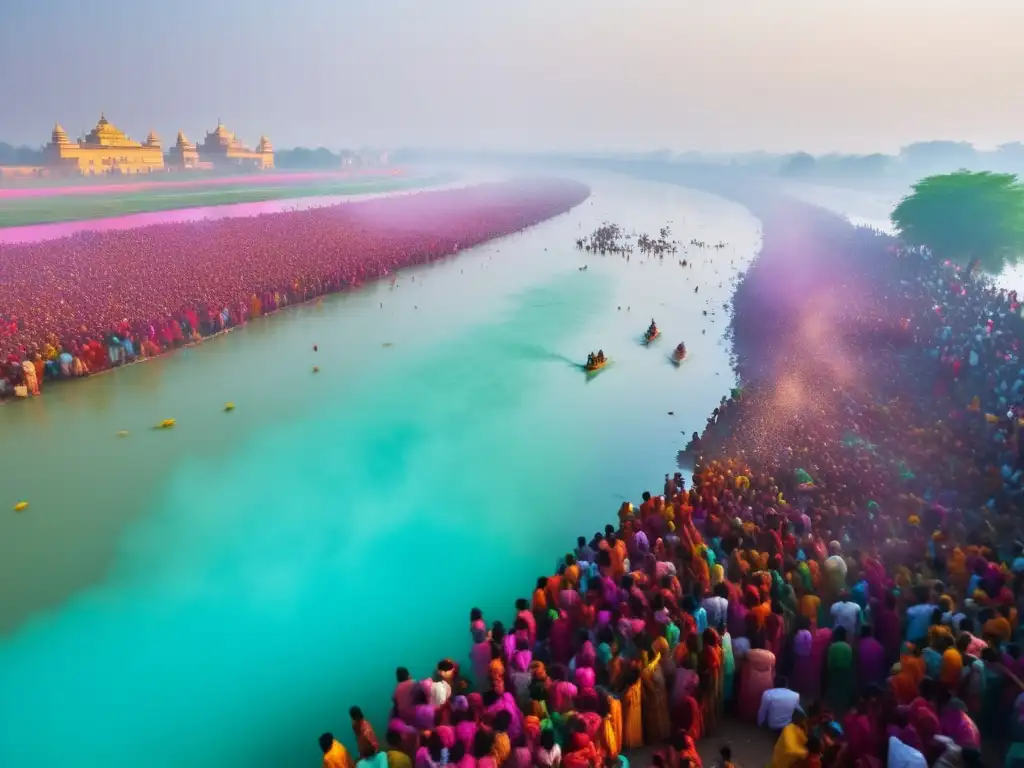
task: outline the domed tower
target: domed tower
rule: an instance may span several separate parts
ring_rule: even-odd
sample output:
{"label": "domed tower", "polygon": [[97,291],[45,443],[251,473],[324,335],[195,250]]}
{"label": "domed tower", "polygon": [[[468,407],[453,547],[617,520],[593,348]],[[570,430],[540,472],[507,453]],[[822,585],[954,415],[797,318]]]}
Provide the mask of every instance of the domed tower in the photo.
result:
{"label": "domed tower", "polygon": [[262,135],[255,151],[260,155],[259,168],[262,170],[270,170],[274,168],[273,155],[273,148],[268,136]]}
{"label": "domed tower", "polygon": [[51,136],[51,144],[55,146],[66,145],[70,144],[70,141],[65,131],[60,124],[56,121]]}
{"label": "domed tower", "polygon": [[156,132],[151,130],[148,135],[145,144],[146,147],[153,148],[161,148],[161,142],[160,138]]}

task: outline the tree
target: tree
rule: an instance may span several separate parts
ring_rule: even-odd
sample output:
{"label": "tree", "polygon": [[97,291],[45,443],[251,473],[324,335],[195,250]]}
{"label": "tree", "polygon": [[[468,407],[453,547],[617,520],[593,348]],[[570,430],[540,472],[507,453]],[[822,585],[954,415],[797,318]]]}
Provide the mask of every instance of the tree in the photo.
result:
{"label": "tree", "polygon": [[784,176],[795,177],[804,177],[813,174],[816,169],[816,161],[814,157],[805,152],[799,152],[787,157],[780,170],[780,174]]}
{"label": "tree", "polygon": [[1024,252],[1024,188],[1013,174],[960,171],[955,173],[928,177],[914,185],[912,193],[901,201],[890,216],[893,225],[904,241],[913,245],[926,245],[940,258],[949,259],[964,265],[977,265],[989,273],[999,272],[1008,263],[1017,261]]}

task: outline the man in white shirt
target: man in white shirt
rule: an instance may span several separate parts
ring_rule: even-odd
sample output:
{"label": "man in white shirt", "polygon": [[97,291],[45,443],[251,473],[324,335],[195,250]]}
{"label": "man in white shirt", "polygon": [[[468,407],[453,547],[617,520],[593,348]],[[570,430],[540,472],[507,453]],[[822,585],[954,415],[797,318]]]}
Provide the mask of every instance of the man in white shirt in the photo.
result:
{"label": "man in white shirt", "polygon": [[921,752],[909,746],[893,735],[889,737],[887,768],[928,768],[928,763]]}
{"label": "man in white shirt", "polygon": [[840,593],[838,601],[831,607],[831,614],[836,627],[842,626],[845,630],[848,638],[858,637],[861,614],[860,606],[849,599],[849,593],[844,590]]}
{"label": "man in white shirt", "polygon": [[705,598],[701,604],[707,614],[708,626],[716,629],[721,625],[725,623],[728,617],[728,589],[724,583],[720,583],[715,586],[713,596]]}
{"label": "man in white shirt", "polygon": [[776,687],[765,691],[762,695],[757,721],[759,726],[766,726],[775,731],[779,731],[792,722],[794,712],[798,710],[800,705],[800,697],[798,693],[787,688],[788,684],[785,678],[780,677],[776,681]]}

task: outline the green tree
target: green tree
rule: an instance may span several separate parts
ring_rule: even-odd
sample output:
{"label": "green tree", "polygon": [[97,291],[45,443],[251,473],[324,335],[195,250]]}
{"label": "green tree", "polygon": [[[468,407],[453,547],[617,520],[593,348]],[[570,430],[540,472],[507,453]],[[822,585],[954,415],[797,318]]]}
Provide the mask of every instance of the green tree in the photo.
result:
{"label": "green tree", "polygon": [[1000,272],[1007,263],[1018,261],[1024,250],[1024,188],[1013,174],[960,171],[955,173],[927,177],[914,185],[912,193],[903,199],[891,214],[890,219],[903,240],[911,245],[926,245],[940,258],[949,259],[965,265],[978,266],[990,273]]}

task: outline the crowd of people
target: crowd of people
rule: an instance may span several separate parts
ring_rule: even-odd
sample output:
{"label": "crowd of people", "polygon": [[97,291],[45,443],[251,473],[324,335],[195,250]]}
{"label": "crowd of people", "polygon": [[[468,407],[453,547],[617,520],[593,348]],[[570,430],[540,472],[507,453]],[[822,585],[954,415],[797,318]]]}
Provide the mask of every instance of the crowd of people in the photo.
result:
{"label": "crowd of people", "polygon": [[[1024,374],[1019,345],[1024,332],[1019,299],[975,274],[799,202],[746,201],[763,222],[763,249],[734,295],[732,333],[740,384],[723,399],[691,446],[692,480],[665,475],[664,487],[618,509],[618,523],[579,541],[499,622],[470,611],[467,649],[427,670],[398,669],[382,739],[357,707],[350,711],[354,740],[323,733],[324,768],[356,765],[495,767],[624,765],[630,759],[673,768],[702,767],[697,740],[722,737],[737,719],[777,732],[774,750],[760,761],[775,768],[965,768],[1024,761],[1024,671],[1019,614],[1024,607],[1024,535],[1020,513],[1024,464],[1019,431]],[[731,767],[734,758],[726,744],[718,762]]]}
{"label": "crowd of people", "polygon": [[546,179],[509,181],[253,217],[157,225],[143,228],[77,234],[66,238],[28,244],[0,245],[0,395],[38,395],[47,380],[85,376],[143,358],[151,357],[232,328],[260,315],[392,274],[396,269],[444,258],[457,250],[515,232],[568,210],[588,197],[588,187],[575,181]]}

